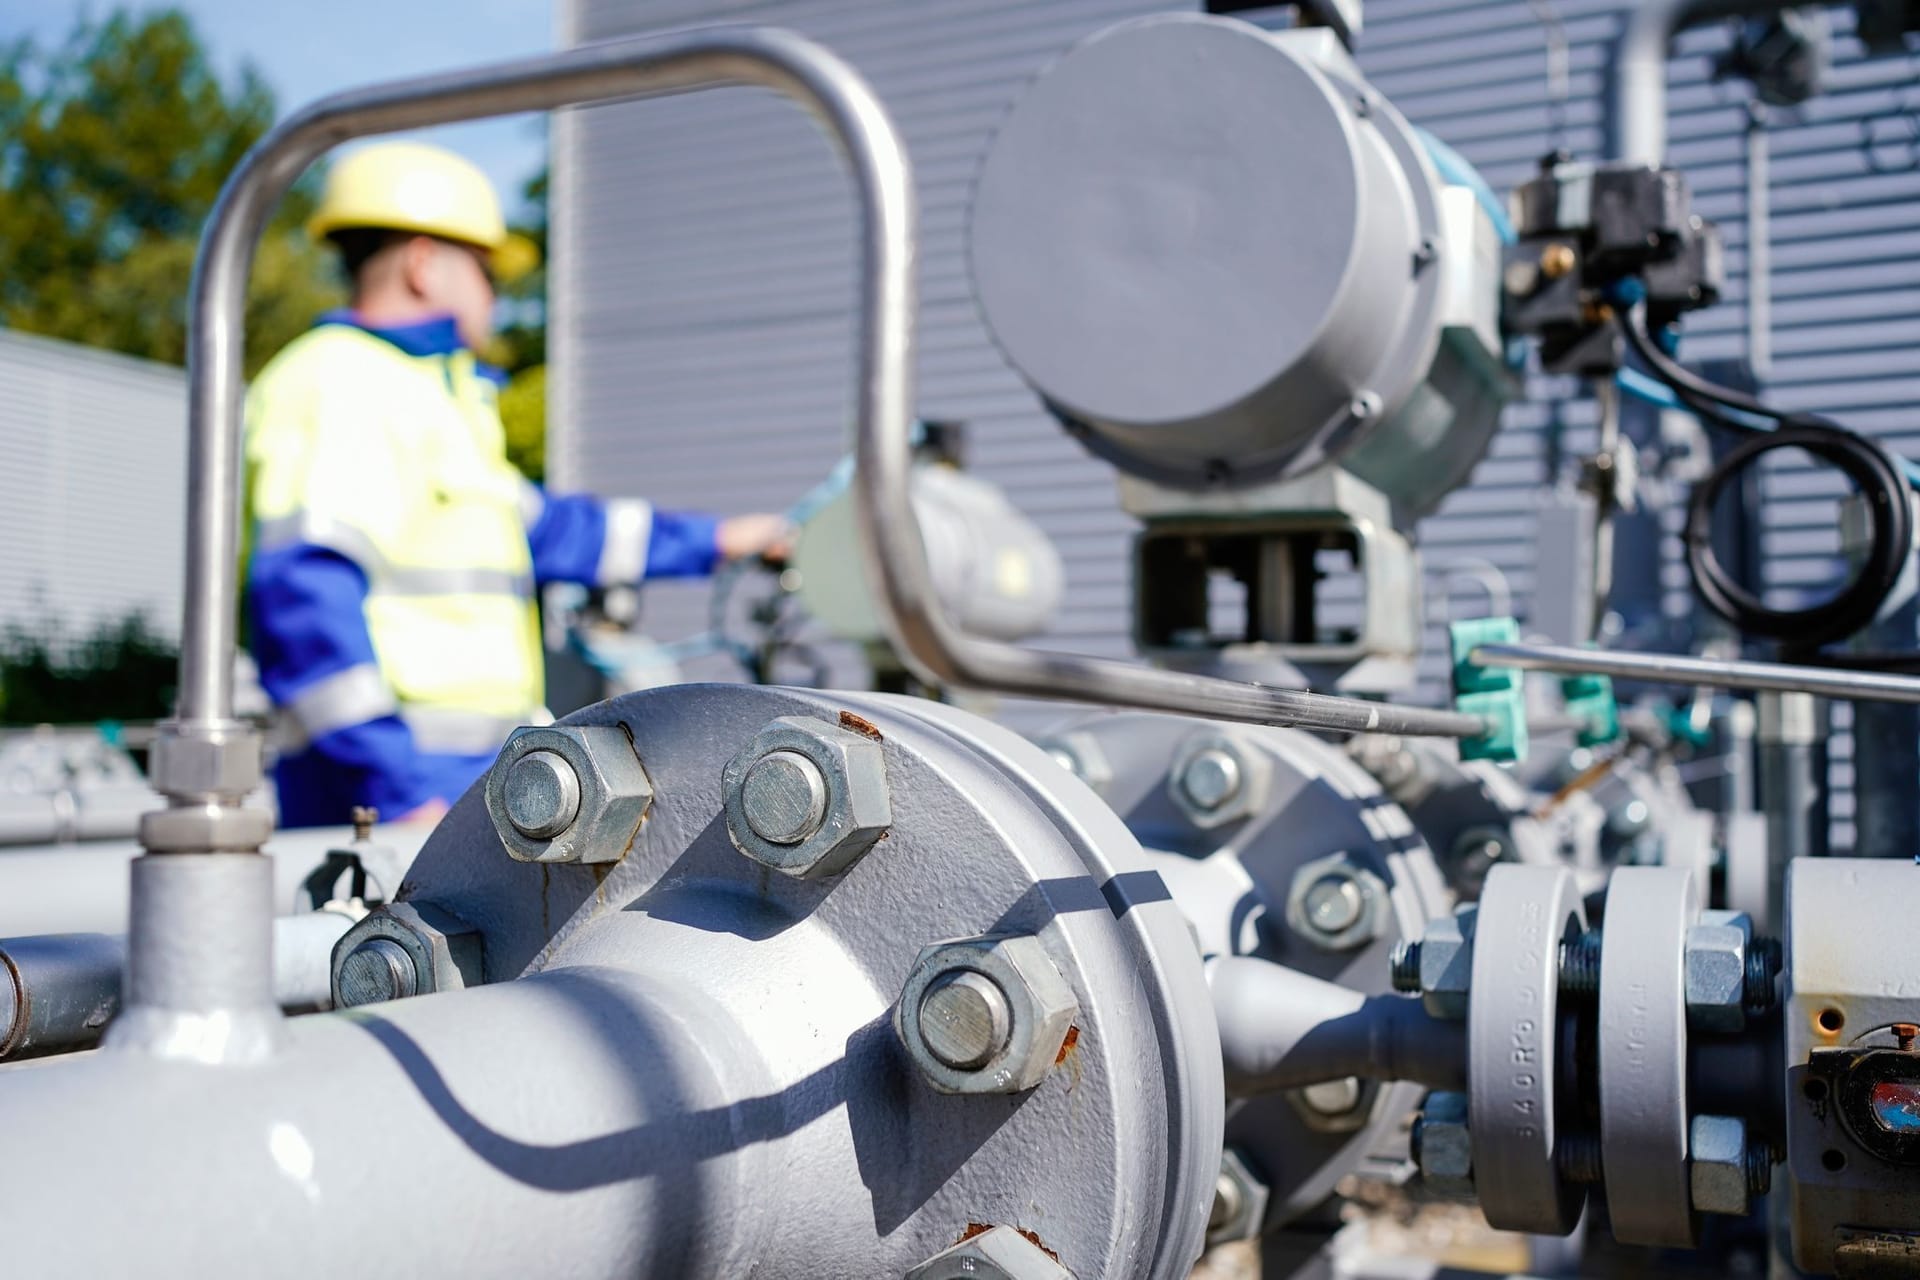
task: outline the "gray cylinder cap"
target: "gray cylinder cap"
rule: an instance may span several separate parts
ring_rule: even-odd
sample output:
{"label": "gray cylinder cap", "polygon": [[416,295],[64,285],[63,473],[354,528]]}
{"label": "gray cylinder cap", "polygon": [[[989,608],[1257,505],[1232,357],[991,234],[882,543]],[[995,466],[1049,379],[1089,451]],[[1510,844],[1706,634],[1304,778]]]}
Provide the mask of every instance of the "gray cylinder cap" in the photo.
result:
{"label": "gray cylinder cap", "polygon": [[1088,428],[1087,445],[1125,469],[1164,480],[1251,480],[1312,465],[1359,425],[1350,411],[1404,322],[1418,235],[1404,177],[1365,119],[1355,94],[1256,27],[1203,15],[1166,15],[1119,24],[1072,50],[1034,83],[995,137],[977,182],[971,226],[972,269],[979,307],[1006,357],[1057,410]]}

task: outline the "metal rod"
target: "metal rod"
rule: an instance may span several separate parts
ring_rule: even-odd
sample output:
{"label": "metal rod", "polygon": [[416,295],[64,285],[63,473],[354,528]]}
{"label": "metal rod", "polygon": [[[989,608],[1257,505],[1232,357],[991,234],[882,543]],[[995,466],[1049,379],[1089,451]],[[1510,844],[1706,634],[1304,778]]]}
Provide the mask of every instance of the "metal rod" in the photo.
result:
{"label": "metal rod", "polygon": [[1748,122],[1746,133],[1747,223],[1747,334],[1748,362],[1756,381],[1764,383],[1772,374],[1770,175],[1770,149],[1766,105],[1757,99],[1748,103]]}
{"label": "metal rod", "polygon": [[1474,649],[1470,660],[1479,665],[1571,673],[1589,673],[1645,682],[1735,689],[1801,692],[1850,701],[1920,703],[1920,678],[1783,664],[1705,659],[1682,655],[1611,652],[1548,644],[1485,644]]}
{"label": "metal rod", "polygon": [[1610,80],[1611,105],[1614,124],[1613,155],[1615,159],[1655,165],[1664,163],[1667,137],[1667,57],[1673,37],[1682,30],[1722,16],[1770,14],[1790,6],[1793,0],[1642,0],[1632,8],[1626,27],[1613,49]]}
{"label": "metal rod", "polygon": [[[258,1033],[242,1038],[255,1054],[271,1049],[273,1008],[263,985],[270,958],[265,918],[249,919],[267,900],[263,879],[236,854],[257,855],[272,825],[240,802],[260,781],[260,737],[232,719],[243,414],[241,376],[246,286],[256,245],[277,202],[316,158],[352,138],[457,121],[730,85],[771,88],[805,108],[835,142],[858,190],[862,246],[858,413],[869,429],[905,438],[911,349],[914,195],[904,147],[876,95],[852,68],[819,45],[778,28],[727,26],[590,44],[550,55],[347,91],[317,101],[276,126],[243,159],[224,188],[201,242],[190,295],[188,543],[178,708],[155,742],[152,777],[170,806],[142,818],[141,839],[150,856],[135,863],[127,1005],[109,1043],[226,1059],[241,1056],[233,1041],[217,1044],[209,1029],[245,1024]],[[160,900],[157,873],[142,877],[140,867],[157,861],[196,862],[194,899],[206,913],[194,918]]]}

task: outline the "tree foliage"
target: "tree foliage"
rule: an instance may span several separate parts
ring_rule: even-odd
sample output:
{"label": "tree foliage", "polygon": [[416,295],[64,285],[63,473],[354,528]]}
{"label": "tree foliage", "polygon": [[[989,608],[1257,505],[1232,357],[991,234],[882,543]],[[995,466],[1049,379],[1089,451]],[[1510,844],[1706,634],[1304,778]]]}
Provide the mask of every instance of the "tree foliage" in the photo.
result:
{"label": "tree foliage", "polygon": [[90,723],[105,720],[156,720],[170,713],[177,672],[178,650],[155,632],[144,615],[134,614],[116,621],[102,623],[84,637],[75,638],[51,624],[36,630],[10,627],[0,641],[0,724],[13,725]]}
{"label": "tree foliage", "polygon": [[499,407],[505,431],[509,459],[532,480],[544,481],[547,412],[546,345],[546,307],[549,171],[544,170],[526,183],[521,194],[528,213],[527,222],[514,228],[534,241],[540,250],[541,268],[502,289],[503,322],[496,343],[495,358],[512,376],[501,395]]}
{"label": "tree foliage", "polygon": [[[172,362],[184,360],[188,290],[196,240],[228,174],[275,118],[273,93],[250,67],[226,81],[217,73],[190,20],[176,9],[136,16],[120,12],[99,22],[81,21],[61,46],[47,49],[27,39],[0,49],[0,325]],[[296,231],[313,204],[312,174],[286,201],[261,245],[253,276],[247,321],[249,373],[338,299],[324,256]]]}

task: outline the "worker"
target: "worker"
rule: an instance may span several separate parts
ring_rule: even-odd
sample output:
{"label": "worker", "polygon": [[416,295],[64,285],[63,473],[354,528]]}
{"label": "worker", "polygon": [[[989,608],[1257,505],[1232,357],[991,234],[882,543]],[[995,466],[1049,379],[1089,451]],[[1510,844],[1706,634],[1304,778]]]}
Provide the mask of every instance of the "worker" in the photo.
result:
{"label": "worker", "polygon": [[280,712],[286,738],[276,771],[283,826],[344,823],[355,806],[374,806],[389,818],[435,820],[486,769],[512,726],[544,718],[543,657],[534,592],[546,580],[608,586],[653,578],[706,575],[717,563],[777,550],[790,533],[782,518],[665,511],[639,501],[544,493],[508,462],[495,395],[502,376],[475,358],[491,338],[495,283],[531,269],[538,251],[508,230],[492,186],[478,169],[453,153],[410,142],[389,142],[354,151],[332,166],[307,230],[337,249],[350,289],[350,307],[327,315],[268,363],[248,393],[247,458],[252,541],[247,574],[250,641],[262,684]]}

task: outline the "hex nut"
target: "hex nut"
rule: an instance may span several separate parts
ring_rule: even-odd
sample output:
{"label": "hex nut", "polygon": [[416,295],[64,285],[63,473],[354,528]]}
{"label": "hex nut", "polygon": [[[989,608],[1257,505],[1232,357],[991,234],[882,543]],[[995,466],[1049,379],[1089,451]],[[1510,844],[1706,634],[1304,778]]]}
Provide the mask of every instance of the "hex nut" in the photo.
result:
{"label": "hex nut", "polygon": [[[1210,829],[1245,819],[1257,813],[1264,803],[1270,771],[1266,757],[1239,736],[1224,730],[1207,728],[1190,735],[1180,746],[1168,771],[1167,788],[1172,802],[1197,828]],[[1195,773],[1204,769],[1212,789],[1198,796],[1191,785]]]}
{"label": "hex nut", "polygon": [[[1291,881],[1285,911],[1287,923],[1295,934],[1321,950],[1349,952],[1375,941],[1384,930],[1388,892],[1381,878],[1342,852],[1311,860],[1298,868]],[[1328,895],[1328,885],[1338,886],[1339,896]],[[1339,912],[1330,916],[1326,911],[1329,901]]]}
{"label": "hex nut", "polygon": [[1227,1147],[1223,1152],[1213,1208],[1210,1214],[1206,1238],[1208,1247],[1259,1236],[1265,1222],[1270,1193],[1266,1183],[1253,1173],[1240,1152]]}
{"label": "hex nut", "polygon": [[387,939],[404,949],[414,965],[414,991],[419,994],[459,989],[484,983],[483,937],[476,929],[434,905],[422,902],[395,902],[377,908],[342,935],[333,950],[331,960],[331,990],[335,1009],[353,1007],[352,991],[343,992],[341,979],[342,967],[348,957],[373,940]]}
{"label": "hex nut", "polygon": [[1736,925],[1696,924],[1688,930],[1685,947],[1685,993],[1688,1024],[1695,1029],[1707,1031],[1739,1031],[1745,1026],[1744,1003],[1746,975],[1747,934]]}
{"label": "hex nut", "polygon": [[[1079,1007],[1074,991],[1037,938],[1026,935],[990,935],[937,943],[923,950],[913,965],[894,1010],[894,1031],[911,1059],[934,1089],[949,1094],[1006,1094],[1022,1092],[1038,1086],[1059,1060]],[[975,1069],[951,1067],[929,1046],[920,1026],[920,1011],[928,992],[943,976],[956,970],[971,971],[989,978],[1005,995],[1011,1023],[1003,1048]]]}
{"label": "hex nut", "polygon": [[[484,781],[484,799],[490,818],[507,853],[517,861],[541,863],[605,863],[617,861],[629,850],[653,797],[653,788],[625,730],[619,726],[556,725],[520,727],[508,739]],[[507,782],[515,764],[535,752],[549,752],[571,765],[578,783],[578,801],[573,820],[548,838],[530,835],[516,827],[508,812]]]}
{"label": "hex nut", "polygon": [[[723,768],[722,783],[726,824],[732,844],[744,855],[783,874],[809,880],[837,874],[849,868],[885,834],[892,822],[890,790],[882,744],[876,739],[806,715],[776,718],[753,737]],[[765,756],[784,751],[802,756],[818,769],[826,784],[826,803],[819,822],[810,834],[792,843],[775,843],[754,832],[744,805],[745,782],[750,769]]]}
{"label": "hex nut", "polygon": [[264,737],[249,724],[235,723],[229,727],[184,735],[171,723],[161,725],[150,750],[149,778],[154,789],[166,795],[241,798],[257,788],[263,779]]}
{"label": "hex nut", "polygon": [[1691,1204],[1696,1211],[1744,1217],[1750,1210],[1746,1126],[1740,1118],[1702,1114],[1692,1118],[1689,1131],[1689,1169]]}
{"label": "hex nut", "polygon": [[1287,1097],[1309,1129],[1321,1133],[1336,1134],[1359,1132],[1371,1118],[1379,1093],[1377,1081],[1363,1081],[1356,1077],[1345,1077],[1287,1091]]}
{"label": "hex nut", "polygon": [[908,1271],[904,1280],[1075,1280],[1073,1273],[1039,1245],[1011,1227],[996,1226],[961,1241]]}
{"label": "hex nut", "polygon": [[1099,796],[1105,798],[1115,777],[1111,763],[1095,734],[1081,730],[1072,730],[1035,739],[1035,744],[1077,777]]}
{"label": "hex nut", "polygon": [[1442,916],[1428,922],[1418,950],[1420,991],[1427,1011],[1435,1017],[1458,1020],[1466,1018],[1472,966],[1472,941],[1478,908],[1468,906],[1458,909],[1452,916]]}
{"label": "hex nut", "polygon": [[1455,1199],[1470,1199],[1474,1192],[1467,1094],[1451,1092],[1436,1092],[1429,1094],[1415,1123],[1412,1138],[1412,1153],[1427,1188],[1439,1196]]}

